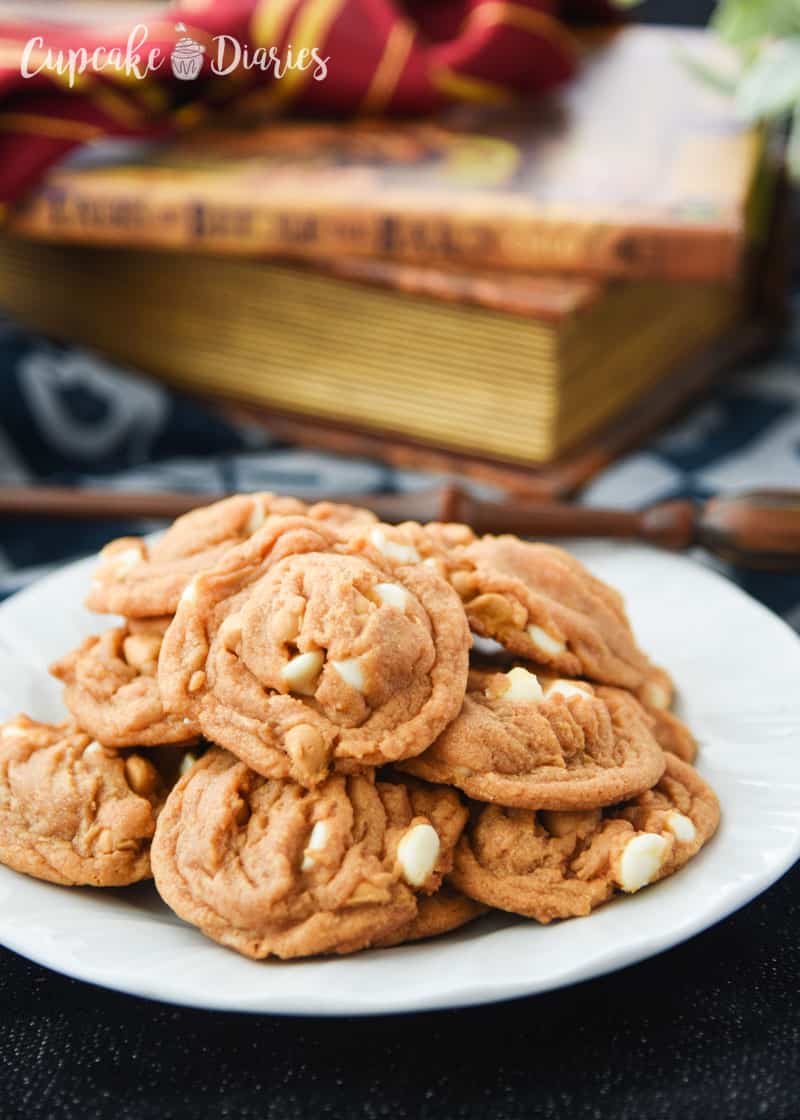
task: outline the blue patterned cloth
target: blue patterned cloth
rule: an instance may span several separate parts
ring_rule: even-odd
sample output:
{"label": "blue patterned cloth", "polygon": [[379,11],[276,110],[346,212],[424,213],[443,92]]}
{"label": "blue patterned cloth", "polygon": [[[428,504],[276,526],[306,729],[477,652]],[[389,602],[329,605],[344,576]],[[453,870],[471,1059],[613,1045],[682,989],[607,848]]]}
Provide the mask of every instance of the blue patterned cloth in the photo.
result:
{"label": "blue patterned cloth", "polygon": [[[395,470],[377,462],[300,449],[275,441],[261,428],[233,425],[189,399],[131,371],[119,369],[82,350],[58,346],[2,320],[0,324],[0,485],[37,483],[91,485],[141,491],[163,489],[224,493],[236,490],[269,489],[308,498],[417,488],[431,484],[435,475]],[[618,461],[586,487],[582,500],[590,504],[632,509],[677,496],[701,497],[750,486],[800,486],[800,301],[794,329],[779,352],[766,361],[741,370],[712,396],[647,447]],[[5,597],[64,561],[92,552],[113,536],[156,528],[154,523],[37,520],[0,519],[0,598]],[[698,552],[700,562],[713,563],[800,630],[800,577],[733,570]]]}

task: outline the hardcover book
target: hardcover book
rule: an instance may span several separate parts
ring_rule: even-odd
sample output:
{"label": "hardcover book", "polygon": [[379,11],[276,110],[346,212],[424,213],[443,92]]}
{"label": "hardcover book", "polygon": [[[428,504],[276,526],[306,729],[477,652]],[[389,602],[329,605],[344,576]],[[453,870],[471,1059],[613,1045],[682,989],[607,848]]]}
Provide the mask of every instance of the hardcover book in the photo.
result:
{"label": "hardcover book", "polygon": [[179,387],[301,417],[524,465],[549,461],[614,417],[739,322],[743,313],[742,285],[654,280],[595,283],[568,277],[449,273],[432,269],[347,260],[328,266],[163,252],[44,244],[8,237],[0,240],[0,305],[39,331],[92,347],[122,363],[155,374]]}
{"label": "hardcover book", "polygon": [[525,105],[466,106],[439,119],[409,122],[225,122],[224,128],[209,123],[163,145],[98,144],[55,170],[9,219],[10,229],[29,238],[254,256],[379,258],[413,265],[568,273],[599,277],[730,280],[739,275],[748,229],[748,216],[763,146],[760,132],[738,118],[730,98],[696,79],[680,55],[689,55],[708,64],[726,61],[725,50],[704,32],[658,27],[634,27],[592,38],[578,79],[552,98]]}

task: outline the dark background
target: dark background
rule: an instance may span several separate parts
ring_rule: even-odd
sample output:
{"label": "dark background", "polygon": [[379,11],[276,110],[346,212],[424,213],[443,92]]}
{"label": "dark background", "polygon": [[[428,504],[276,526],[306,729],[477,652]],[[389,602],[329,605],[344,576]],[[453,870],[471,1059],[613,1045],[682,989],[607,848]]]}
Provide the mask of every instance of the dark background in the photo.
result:
{"label": "dark background", "polygon": [[[721,925],[662,956],[606,978],[544,996],[484,1008],[390,1018],[325,1020],[255,1017],[189,1011],[117,995],[63,978],[0,949],[0,1118],[71,1120],[194,1117],[235,1118],[354,1117],[365,1118],[490,1117],[494,1120],[541,1117],[689,1120],[762,1117],[777,1120],[798,1116],[800,1017],[800,868],[796,868],[764,896]],[[635,13],[642,20],[701,23],[709,16],[711,3],[647,3]]]}

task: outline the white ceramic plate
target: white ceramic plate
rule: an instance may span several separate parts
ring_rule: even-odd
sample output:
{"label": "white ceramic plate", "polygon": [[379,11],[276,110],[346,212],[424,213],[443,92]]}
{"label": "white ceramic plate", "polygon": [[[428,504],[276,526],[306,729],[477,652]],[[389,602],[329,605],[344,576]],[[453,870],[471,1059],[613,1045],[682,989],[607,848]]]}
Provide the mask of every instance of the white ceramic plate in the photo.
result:
{"label": "white ceramic plate", "polygon": [[[440,940],[337,959],[291,963],[251,962],[212,943],[173,916],[149,884],[116,891],[59,888],[0,868],[0,943],[64,974],[137,995],[204,1008],[317,1015],[386,1013],[477,1004],[544,991],[620,968],[669,948],[717,922],[769,887],[800,855],[800,640],[776,617],[719,576],[690,561],[640,547],[597,545],[574,548],[596,573],[625,591],[636,632],[645,648],[673,672],[680,689],[680,711],[701,739],[700,768],[720,795],[724,818],[716,838],[679,874],[636,895],[610,903],[588,918],[545,927],[513,917],[491,916]],[[99,626],[81,606],[93,561],[85,561],[56,572],[0,607],[0,718],[23,711],[44,719],[62,716],[58,685],[47,677],[46,664]]]}

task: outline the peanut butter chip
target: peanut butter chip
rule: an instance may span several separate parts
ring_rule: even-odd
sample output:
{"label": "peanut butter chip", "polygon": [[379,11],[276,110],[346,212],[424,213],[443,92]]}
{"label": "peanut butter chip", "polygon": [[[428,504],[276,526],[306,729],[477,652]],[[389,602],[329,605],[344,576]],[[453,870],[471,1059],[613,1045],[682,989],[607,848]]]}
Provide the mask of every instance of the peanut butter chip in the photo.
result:
{"label": "peanut butter chip", "polygon": [[141,796],[148,796],[153,793],[158,782],[158,775],[151,763],[137,755],[132,755],[125,759],[125,772],[132,790]]}
{"label": "peanut butter chip", "polygon": [[288,730],[285,737],[286,750],[290,760],[291,770],[296,779],[304,784],[314,784],[327,770],[329,752],[322,734],[317,728],[309,724],[299,724]]}

